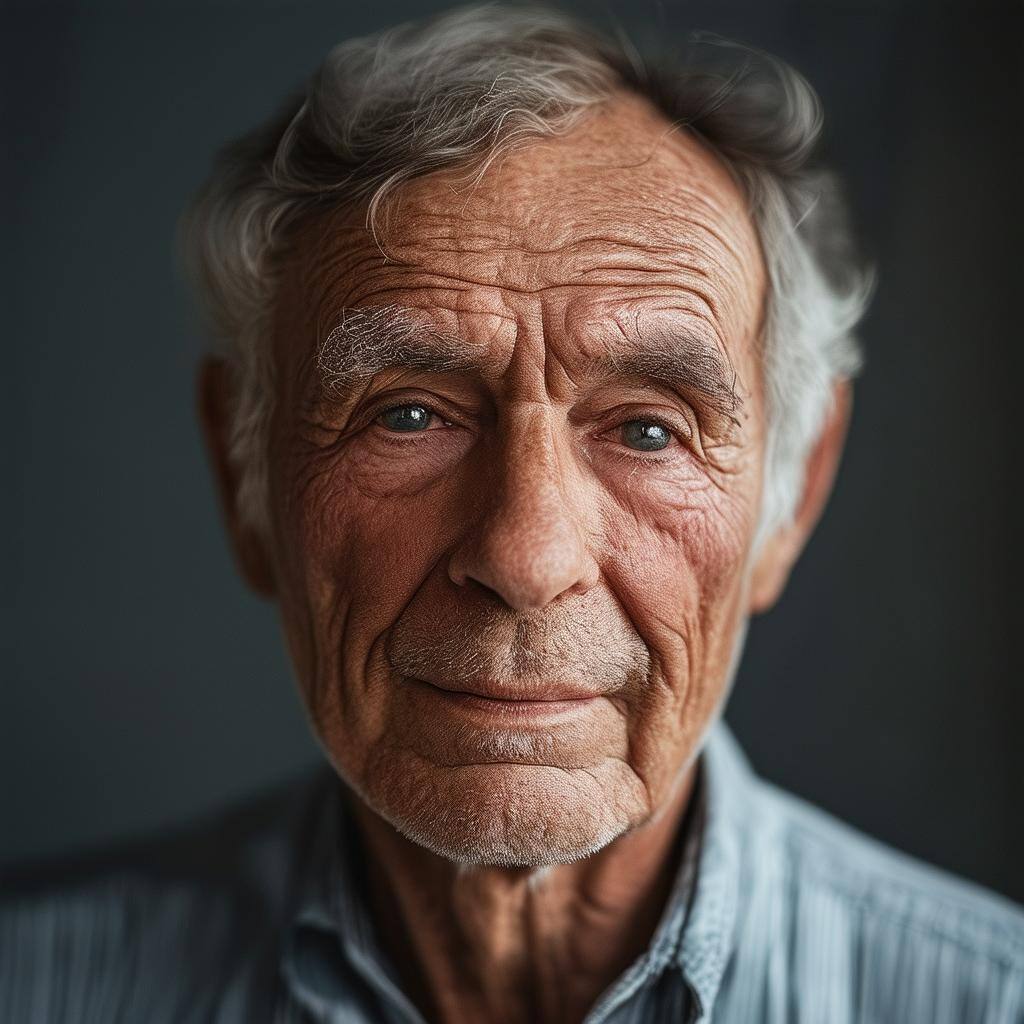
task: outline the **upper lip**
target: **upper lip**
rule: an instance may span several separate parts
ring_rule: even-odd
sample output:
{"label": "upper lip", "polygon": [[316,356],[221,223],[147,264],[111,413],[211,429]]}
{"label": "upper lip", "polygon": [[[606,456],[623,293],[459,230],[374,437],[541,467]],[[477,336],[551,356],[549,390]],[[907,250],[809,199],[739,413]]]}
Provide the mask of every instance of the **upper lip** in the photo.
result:
{"label": "upper lip", "polygon": [[483,678],[478,678],[471,680],[459,680],[457,684],[449,681],[421,680],[437,688],[456,693],[463,693],[495,700],[518,701],[548,701],[588,699],[599,695],[603,692],[582,681],[573,682],[568,680],[536,683],[527,685],[520,683],[503,683]]}

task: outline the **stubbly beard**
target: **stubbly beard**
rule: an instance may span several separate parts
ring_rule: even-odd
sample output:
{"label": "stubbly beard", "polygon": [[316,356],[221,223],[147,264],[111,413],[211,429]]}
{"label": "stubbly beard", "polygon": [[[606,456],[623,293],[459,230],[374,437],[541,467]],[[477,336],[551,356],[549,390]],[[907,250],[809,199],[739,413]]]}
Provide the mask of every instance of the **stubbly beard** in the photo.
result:
{"label": "stubbly beard", "polygon": [[[610,704],[549,731],[497,722],[489,728],[456,717],[440,720],[429,698],[413,697],[402,676],[441,679],[458,688],[479,672],[491,680],[528,685],[575,678],[610,692],[643,687],[651,665],[649,651],[609,595],[594,591],[565,606],[533,617],[482,603],[458,608],[458,619],[414,604],[389,632],[383,664],[378,664],[396,716],[349,785],[365,803],[404,837],[457,864],[529,867],[572,862],[593,854],[642,820],[649,812],[644,784],[624,761],[603,754],[606,749],[620,753],[617,732],[625,726]],[[595,737],[593,748],[582,735]]]}
{"label": "stubbly beard", "polygon": [[[747,638],[749,619],[743,616],[734,631],[728,664],[714,706],[695,732],[693,746],[678,766],[663,803],[650,808],[648,791],[628,764],[611,758],[594,767],[568,769],[530,762],[439,766],[406,749],[379,746],[372,751],[358,782],[324,745],[337,773],[364,804],[405,838],[458,865],[538,868],[569,863],[591,856],[627,832],[657,818],[664,811],[672,793],[699,754],[709,732],[728,702]],[[494,736],[494,744],[509,751],[508,757],[527,757],[531,738]]]}
{"label": "stubbly beard", "polygon": [[381,751],[370,758],[364,786],[351,786],[361,799],[403,836],[452,862],[469,866],[536,867],[573,862],[593,854],[647,818],[646,794],[639,779],[621,762],[609,761],[595,768],[565,769],[539,764],[485,764],[443,768],[425,765],[415,754]]}
{"label": "stubbly beard", "polygon": [[385,648],[389,667],[401,675],[430,680],[444,679],[454,688],[460,688],[475,676],[482,675],[496,682],[525,685],[576,678],[597,689],[611,692],[632,684],[640,686],[652,670],[649,652],[618,605],[603,591],[596,589],[540,614],[517,613],[491,604],[476,603],[428,615],[420,604],[413,607],[391,628]]}

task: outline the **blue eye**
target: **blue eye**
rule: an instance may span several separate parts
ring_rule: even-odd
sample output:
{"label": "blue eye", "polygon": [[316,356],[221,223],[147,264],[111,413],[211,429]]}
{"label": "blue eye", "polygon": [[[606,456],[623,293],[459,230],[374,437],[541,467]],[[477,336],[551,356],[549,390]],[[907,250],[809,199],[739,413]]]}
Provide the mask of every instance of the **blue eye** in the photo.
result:
{"label": "blue eye", "polygon": [[415,432],[425,429],[433,413],[427,407],[417,404],[406,404],[393,407],[385,410],[379,414],[379,418],[387,429],[399,432]]}
{"label": "blue eye", "polygon": [[645,420],[632,420],[623,424],[621,428],[623,438],[626,444],[638,450],[647,451],[654,451],[664,449],[670,443],[672,435],[670,430],[658,423]]}

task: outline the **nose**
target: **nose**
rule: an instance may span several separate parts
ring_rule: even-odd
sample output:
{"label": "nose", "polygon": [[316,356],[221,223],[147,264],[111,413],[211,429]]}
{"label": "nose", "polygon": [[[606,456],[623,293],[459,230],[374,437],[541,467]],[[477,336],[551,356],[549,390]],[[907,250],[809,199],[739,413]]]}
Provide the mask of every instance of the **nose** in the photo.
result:
{"label": "nose", "polygon": [[486,467],[476,482],[485,488],[477,520],[453,552],[449,564],[449,577],[462,587],[472,580],[490,590],[512,608],[523,610],[543,607],[563,593],[576,589],[584,592],[596,583],[600,568],[588,548],[586,525],[588,512],[585,488],[571,469],[571,460],[557,448],[549,410],[541,406],[521,412],[499,443],[499,456]]}

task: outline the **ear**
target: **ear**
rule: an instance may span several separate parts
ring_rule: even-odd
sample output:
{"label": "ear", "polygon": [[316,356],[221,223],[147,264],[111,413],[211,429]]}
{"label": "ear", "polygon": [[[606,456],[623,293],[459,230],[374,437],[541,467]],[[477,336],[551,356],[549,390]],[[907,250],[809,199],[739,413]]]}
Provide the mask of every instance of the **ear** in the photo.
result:
{"label": "ear", "polygon": [[229,437],[232,390],[229,369],[224,360],[207,355],[200,362],[196,377],[197,407],[208,455],[214,472],[223,517],[239,570],[249,587],[262,596],[270,597],[275,594],[274,574],[265,541],[253,527],[243,522],[238,511],[238,474],[229,457]]}
{"label": "ear", "polygon": [[834,384],[831,410],[806,460],[803,490],[793,519],[765,540],[752,572],[749,607],[750,615],[767,610],[774,605],[783,591],[791,570],[819,519],[830,494],[846,438],[852,404],[852,386],[848,380],[842,379]]}

